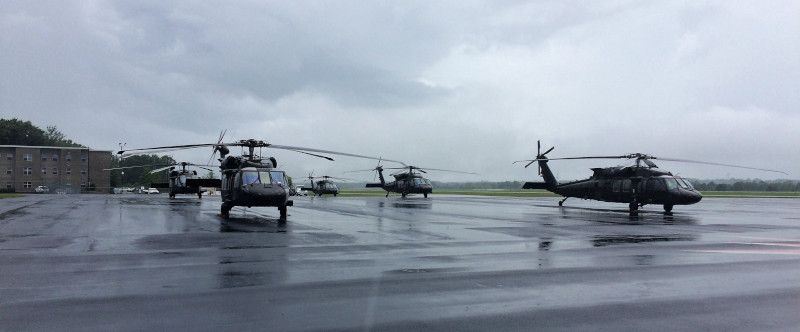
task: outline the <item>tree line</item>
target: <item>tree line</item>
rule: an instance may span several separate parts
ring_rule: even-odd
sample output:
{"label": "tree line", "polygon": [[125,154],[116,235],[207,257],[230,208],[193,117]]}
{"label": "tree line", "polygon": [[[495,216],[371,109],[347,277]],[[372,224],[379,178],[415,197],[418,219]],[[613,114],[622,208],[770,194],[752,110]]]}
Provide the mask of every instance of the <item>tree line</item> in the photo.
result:
{"label": "tree line", "polygon": [[86,147],[65,137],[65,134],[59,131],[56,126],[48,126],[43,130],[29,122],[14,118],[12,119],[0,119],[0,145],[44,146],[71,147]]}
{"label": "tree line", "polygon": [[[751,179],[743,180],[739,179],[719,180],[707,180],[689,179],[696,189],[700,191],[743,191],[766,192],[800,192],[800,181],[794,180],[768,180]],[[446,182],[432,181],[432,185],[436,189],[465,190],[494,190],[498,189],[509,190],[520,190],[525,182],[519,181],[508,181],[492,182],[488,181],[474,182]],[[336,184],[342,189],[359,189],[364,188],[364,183],[349,183],[344,182]]]}
{"label": "tree line", "polygon": [[769,192],[800,192],[800,181],[792,180],[773,180],[767,181],[755,179],[753,180],[690,180],[695,188],[700,191],[746,191]]}

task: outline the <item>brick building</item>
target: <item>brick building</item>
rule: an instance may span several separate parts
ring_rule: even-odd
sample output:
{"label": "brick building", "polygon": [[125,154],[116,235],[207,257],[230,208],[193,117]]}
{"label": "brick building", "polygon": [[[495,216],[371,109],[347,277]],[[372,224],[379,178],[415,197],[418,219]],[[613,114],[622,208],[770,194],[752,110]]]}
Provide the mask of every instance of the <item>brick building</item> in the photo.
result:
{"label": "brick building", "polygon": [[35,146],[0,145],[0,189],[9,190],[13,188],[15,192],[26,193],[33,193],[38,186],[47,186],[51,193],[59,192],[68,193],[93,192],[106,193],[110,190],[110,171],[102,171],[111,167],[112,151],[91,150],[87,148]]}

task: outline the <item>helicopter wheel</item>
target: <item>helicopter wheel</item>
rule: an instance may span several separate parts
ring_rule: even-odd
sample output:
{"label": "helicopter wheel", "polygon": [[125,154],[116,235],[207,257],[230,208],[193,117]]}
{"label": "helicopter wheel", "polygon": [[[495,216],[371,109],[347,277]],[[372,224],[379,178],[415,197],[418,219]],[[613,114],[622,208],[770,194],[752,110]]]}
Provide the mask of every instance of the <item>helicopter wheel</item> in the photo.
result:
{"label": "helicopter wheel", "polygon": [[427,198],[428,197],[428,193],[423,193],[424,197]]}
{"label": "helicopter wheel", "polygon": [[278,209],[280,213],[280,219],[285,220],[287,217],[287,207],[284,205],[280,206],[278,206]]}
{"label": "helicopter wheel", "polygon": [[198,198],[201,199],[202,199],[202,193],[200,192],[198,192]]}
{"label": "helicopter wheel", "polygon": [[630,212],[633,213],[637,211],[638,211],[638,203],[635,201],[631,202],[630,201],[629,208]]}
{"label": "helicopter wheel", "polygon": [[221,216],[225,218],[228,218],[229,216],[229,211],[230,211],[232,207],[229,203],[225,202],[224,202],[221,207]]}
{"label": "helicopter wheel", "polygon": [[672,204],[666,204],[665,203],[664,208],[665,213],[670,213],[672,212],[673,206]]}
{"label": "helicopter wheel", "polygon": [[339,194],[333,194],[334,198],[335,197]]}
{"label": "helicopter wheel", "polygon": [[388,198],[389,194],[389,192],[387,192],[385,197]]}

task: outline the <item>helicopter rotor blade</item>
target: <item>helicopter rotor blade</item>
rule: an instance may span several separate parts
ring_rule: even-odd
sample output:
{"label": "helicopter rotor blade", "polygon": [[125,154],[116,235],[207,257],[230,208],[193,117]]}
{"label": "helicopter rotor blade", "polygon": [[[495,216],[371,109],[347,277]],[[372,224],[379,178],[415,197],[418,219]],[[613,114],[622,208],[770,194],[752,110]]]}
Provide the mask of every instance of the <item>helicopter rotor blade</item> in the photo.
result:
{"label": "helicopter rotor blade", "polygon": [[477,173],[460,171],[442,169],[430,168],[425,167],[425,168],[414,166],[408,166],[406,167],[397,167],[393,168],[389,167],[383,168],[386,169],[413,169],[418,170],[424,173],[428,173],[424,171],[426,170],[431,171],[439,171],[444,172],[459,173],[464,174],[479,175],[481,175]]}
{"label": "helicopter rotor blade", "polygon": [[[405,165],[405,164],[399,161],[390,160],[355,154],[320,149],[300,147],[280,145],[270,145],[267,147],[273,148],[289,150],[297,152],[308,153],[306,154],[315,155],[308,152],[315,152],[320,153],[340,155],[367,159],[378,160],[385,160],[398,163]],[[333,160],[327,157],[317,155],[317,156],[331,160]]]}
{"label": "helicopter rotor blade", "polygon": [[309,155],[325,159],[332,161],[334,161],[334,159],[330,157],[325,156],[299,150],[287,149],[288,150],[292,151]]}
{"label": "helicopter rotor blade", "polygon": [[788,176],[788,173],[782,171],[751,167],[735,165],[718,163],[699,161],[682,159],[668,158],[662,158],[650,157],[653,159],[668,161],[681,162],[701,164],[719,166],[731,167],[738,168],[755,170],[771,172],[780,173]]}
{"label": "helicopter rotor blade", "polygon": [[157,173],[164,170],[171,168],[172,168],[176,165],[172,165],[164,167],[163,167],[156,169],[150,171],[150,173]]}
{"label": "helicopter rotor blade", "polygon": [[[219,151],[219,146],[215,146],[214,145],[212,154],[207,164],[210,164],[212,160],[216,157],[217,151]],[[227,129],[225,129],[221,131],[219,136],[218,139],[217,144],[221,143],[227,131]]]}
{"label": "helicopter rotor blade", "polygon": [[[219,144],[190,144],[186,145],[181,145],[167,146],[147,148],[132,149],[122,150],[118,151],[117,154],[122,154],[126,152],[137,151],[161,152],[178,150],[195,148],[213,146]],[[165,151],[158,151],[163,150]]]}

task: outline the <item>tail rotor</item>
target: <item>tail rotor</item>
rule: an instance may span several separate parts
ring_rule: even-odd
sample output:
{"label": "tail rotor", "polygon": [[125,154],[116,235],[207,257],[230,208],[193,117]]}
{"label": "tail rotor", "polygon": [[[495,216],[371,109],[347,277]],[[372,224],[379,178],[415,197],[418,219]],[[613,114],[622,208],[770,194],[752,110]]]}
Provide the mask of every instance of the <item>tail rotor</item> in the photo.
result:
{"label": "tail rotor", "polygon": [[[525,169],[526,168],[532,164],[532,163],[543,160],[547,160],[546,155],[547,154],[554,150],[554,147],[552,147],[545,152],[541,154],[541,144],[539,140],[537,140],[537,154],[536,159],[531,160],[525,165]],[[541,166],[539,166],[538,169],[538,174],[541,175],[542,171]]]}

